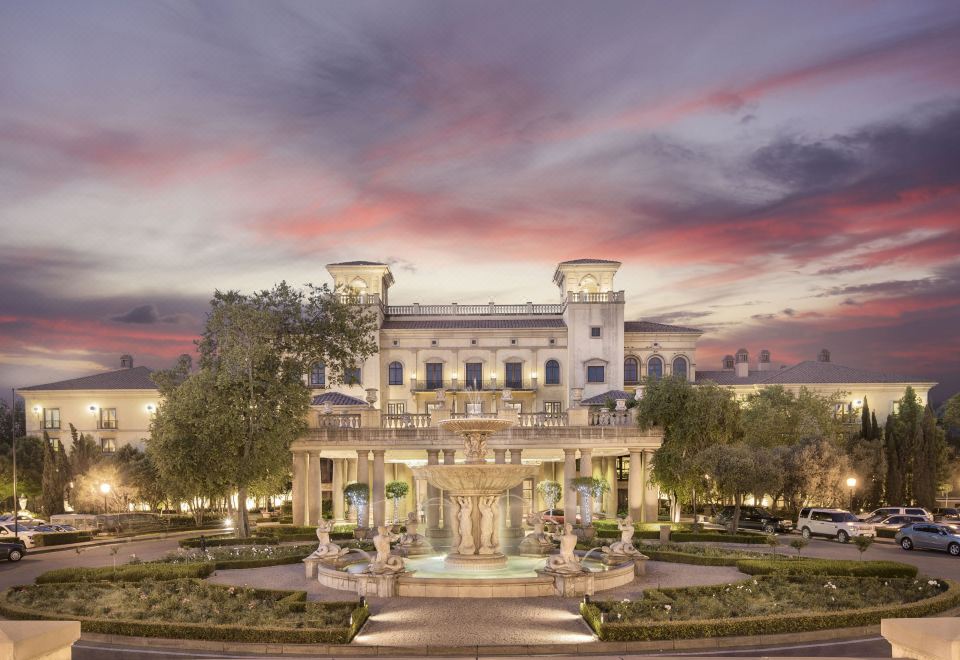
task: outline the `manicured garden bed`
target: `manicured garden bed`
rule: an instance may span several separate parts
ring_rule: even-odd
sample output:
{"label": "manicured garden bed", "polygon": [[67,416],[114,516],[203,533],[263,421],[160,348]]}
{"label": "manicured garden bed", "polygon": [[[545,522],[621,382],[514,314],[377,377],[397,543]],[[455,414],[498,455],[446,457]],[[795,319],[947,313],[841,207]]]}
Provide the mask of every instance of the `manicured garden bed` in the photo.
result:
{"label": "manicured garden bed", "polygon": [[37,584],[107,582],[138,582],[146,580],[160,581],[190,578],[205,578],[214,572],[215,566],[211,563],[171,564],[151,563],[122,564],[116,568],[110,567],[84,568],[70,568],[56,569],[42,574],[35,579]]}
{"label": "manicured garden bed", "polygon": [[808,575],[804,576],[764,576],[734,584],[676,589],[648,590],[636,601],[589,601],[581,606],[582,615],[600,638],[606,641],[655,640],[781,633],[878,624],[883,617],[919,617],[940,612],[960,604],[960,587],[951,581],[903,578],[824,577]]}
{"label": "manicured garden bed", "polygon": [[299,563],[316,549],[316,543],[312,544],[284,545],[252,545],[208,547],[204,552],[198,549],[181,549],[153,563],[173,565],[186,565],[205,562],[212,563],[217,570],[249,568]]}
{"label": "manicured garden bed", "polygon": [[246,537],[242,538],[226,536],[204,537],[202,541],[199,537],[193,537],[180,540],[177,544],[183,548],[199,548],[203,546],[209,547],[249,545],[274,545],[279,543],[280,539],[272,536],[262,535],[264,536]]}
{"label": "manicured garden bed", "polygon": [[0,614],[11,619],[79,619],[82,631],[108,634],[224,641],[292,643],[348,643],[368,617],[367,607],[354,602],[307,602],[304,591],[275,591],[214,585],[198,579],[181,579],[168,581],[55,583],[10,588],[0,596]]}

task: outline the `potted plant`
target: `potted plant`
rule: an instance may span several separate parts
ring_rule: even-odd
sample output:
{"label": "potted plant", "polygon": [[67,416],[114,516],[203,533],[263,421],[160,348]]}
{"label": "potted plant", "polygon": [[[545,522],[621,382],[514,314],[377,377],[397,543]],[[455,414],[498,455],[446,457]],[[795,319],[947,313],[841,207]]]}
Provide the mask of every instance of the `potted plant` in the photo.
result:
{"label": "potted plant", "polygon": [[393,500],[394,509],[393,524],[398,526],[400,522],[399,513],[399,507],[400,499],[406,497],[409,491],[409,485],[404,481],[392,481],[386,484],[385,491],[386,496]]}
{"label": "potted plant", "polygon": [[367,484],[357,482],[347,485],[344,489],[344,496],[355,508],[357,512],[357,526],[354,532],[355,538],[360,539],[365,538],[367,533],[366,527],[368,522],[367,507],[369,500],[369,488]]}

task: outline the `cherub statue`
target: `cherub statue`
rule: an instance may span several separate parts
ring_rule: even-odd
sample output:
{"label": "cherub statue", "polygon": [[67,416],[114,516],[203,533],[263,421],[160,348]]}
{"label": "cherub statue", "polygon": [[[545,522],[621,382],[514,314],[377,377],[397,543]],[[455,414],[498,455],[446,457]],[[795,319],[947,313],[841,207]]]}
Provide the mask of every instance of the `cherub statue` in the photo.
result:
{"label": "cherub statue", "polygon": [[575,548],[579,537],[574,534],[572,524],[566,523],[564,526],[564,532],[561,537],[559,554],[548,556],[545,569],[550,572],[566,574],[572,574],[584,572],[585,570],[582,566],[579,559],[575,554]]}
{"label": "cherub statue", "polygon": [[390,546],[391,542],[399,539],[398,535],[391,534],[386,526],[380,525],[377,529],[377,534],[373,537],[373,541],[376,551],[374,561],[367,567],[366,572],[378,575],[388,573],[399,573],[405,570],[404,562],[402,558],[391,554],[391,550]]}
{"label": "cherub statue", "polygon": [[602,548],[602,552],[607,555],[615,555],[635,557],[644,557],[635,547],[632,540],[635,532],[634,523],[629,515],[617,519],[618,528],[621,533],[620,540]]}
{"label": "cherub statue", "polygon": [[317,558],[325,560],[335,560],[347,553],[349,550],[341,547],[331,541],[330,534],[333,530],[335,523],[331,520],[321,520],[318,524],[316,534],[319,544],[317,549],[307,558]]}

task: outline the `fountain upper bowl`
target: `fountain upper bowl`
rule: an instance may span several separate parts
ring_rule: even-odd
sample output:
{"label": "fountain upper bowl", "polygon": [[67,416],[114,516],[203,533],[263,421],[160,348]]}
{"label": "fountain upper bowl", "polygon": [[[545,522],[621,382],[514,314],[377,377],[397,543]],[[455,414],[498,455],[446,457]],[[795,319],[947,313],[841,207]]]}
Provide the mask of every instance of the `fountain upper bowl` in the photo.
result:
{"label": "fountain upper bowl", "polygon": [[438,421],[437,425],[443,428],[459,434],[482,433],[492,434],[506,429],[514,425],[514,421],[493,417],[463,417],[448,419]]}

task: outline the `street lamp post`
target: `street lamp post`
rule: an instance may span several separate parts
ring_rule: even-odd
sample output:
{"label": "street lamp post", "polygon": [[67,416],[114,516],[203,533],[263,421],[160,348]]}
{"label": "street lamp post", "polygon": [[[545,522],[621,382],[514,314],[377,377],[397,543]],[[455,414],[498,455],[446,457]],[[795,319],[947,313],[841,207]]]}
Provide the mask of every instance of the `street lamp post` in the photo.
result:
{"label": "street lamp post", "polygon": [[[107,501],[107,497],[111,490],[111,485],[105,482],[101,484],[99,489],[103,496],[104,506],[104,512],[105,516],[109,513]],[[118,517],[118,528],[119,526],[119,515]]]}
{"label": "street lamp post", "polygon": [[846,481],[846,484],[850,490],[850,508],[852,511],[853,507],[854,490],[857,484],[857,479],[853,477],[849,477]]}

